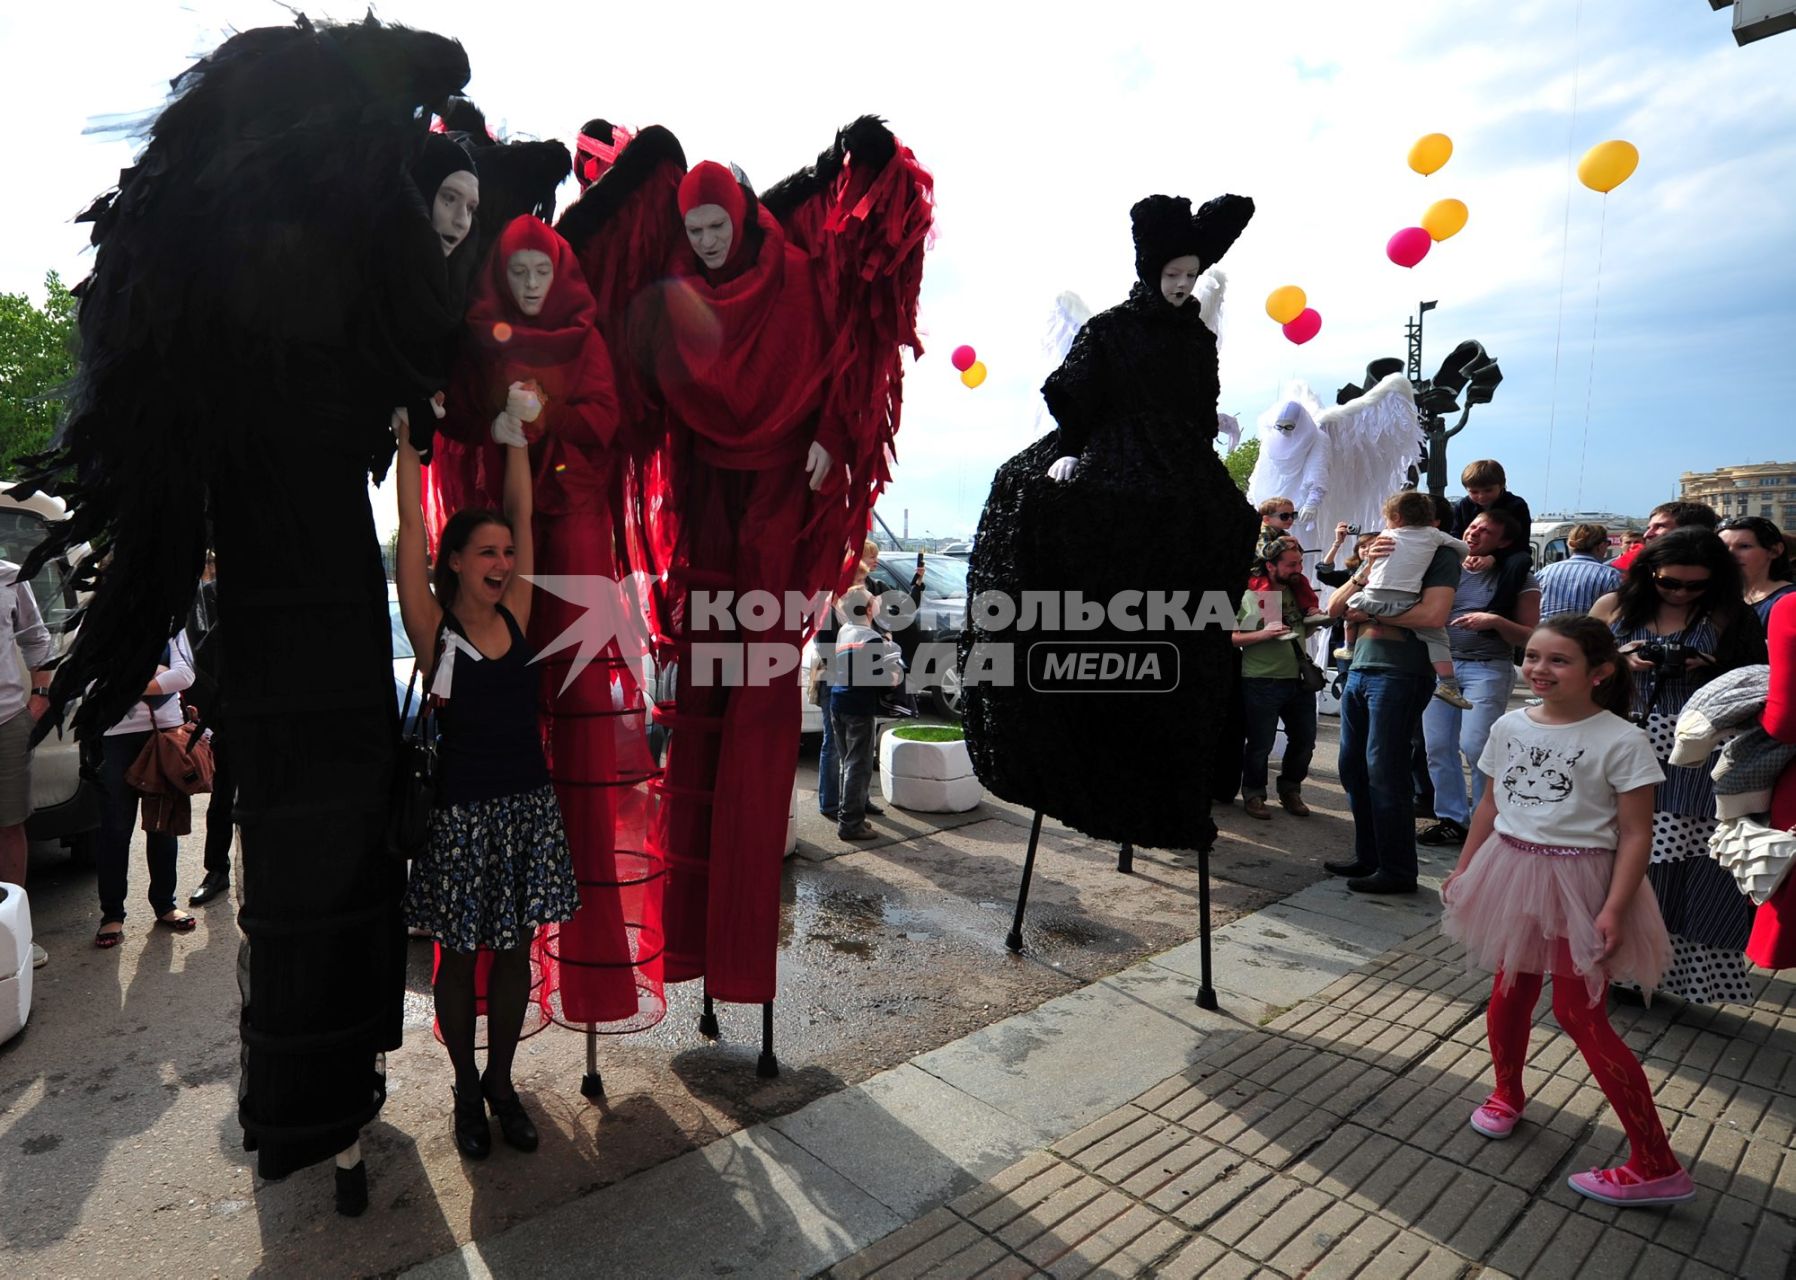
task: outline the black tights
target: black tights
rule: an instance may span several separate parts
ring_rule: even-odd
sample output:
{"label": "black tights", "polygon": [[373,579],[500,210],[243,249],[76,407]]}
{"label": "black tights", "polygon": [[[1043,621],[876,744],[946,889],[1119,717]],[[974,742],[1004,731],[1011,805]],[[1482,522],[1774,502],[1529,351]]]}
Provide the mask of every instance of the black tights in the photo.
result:
{"label": "black tights", "polygon": [[501,1098],[512,1096],[511,1071],[530,993],[529,945],[525,944],[512,949],[494,951],[487,984],[487,1018],[488,1064],[484,1079],[477,1066],[475,1043],[476,1002],[475,995],[476,954],[442,949],[433,991],[437,1022],[453,1065],[457,1092],[470,1096],[480,1092],[485,1081],[490,1095]]}

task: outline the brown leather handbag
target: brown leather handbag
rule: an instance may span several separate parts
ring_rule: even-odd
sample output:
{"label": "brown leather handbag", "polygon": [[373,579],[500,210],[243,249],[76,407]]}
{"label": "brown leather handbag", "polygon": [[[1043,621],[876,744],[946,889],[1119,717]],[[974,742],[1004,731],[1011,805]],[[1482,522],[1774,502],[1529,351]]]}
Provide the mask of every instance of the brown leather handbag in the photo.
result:
{"label": "brown leather handbag", "polygon": [[187,707],[183,724],[167,729],[154,729],[125,775],[126,784],[141,795],[142,830],[183,836],[191,831],[191,796],[212,791],[215,767],[212,749],[195,708]]}

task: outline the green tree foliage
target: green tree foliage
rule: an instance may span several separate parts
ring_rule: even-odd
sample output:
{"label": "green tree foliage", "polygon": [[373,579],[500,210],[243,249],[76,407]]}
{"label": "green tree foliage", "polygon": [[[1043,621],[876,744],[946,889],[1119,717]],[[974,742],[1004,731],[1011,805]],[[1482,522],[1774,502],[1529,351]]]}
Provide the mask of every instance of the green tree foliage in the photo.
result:
{"label": "green tree foliage", "polygon": [[1239,489],[1245,492],[1248,486],[1250,477],[1259,457],[1260,442],[1257,437],[1242,443],[1230,451],[1225,457],[1225,465],[1229,474]]}
{"label": "green tree foliage", "polygon": [[0,470],[9,471],[17,459],[46,449],[60,419],[62,404],[55,393],[71,379],[75,370],[74,321],[75,299],[54,271],[46,275],[46,301],[40,308],[25,294],[0,294]]}

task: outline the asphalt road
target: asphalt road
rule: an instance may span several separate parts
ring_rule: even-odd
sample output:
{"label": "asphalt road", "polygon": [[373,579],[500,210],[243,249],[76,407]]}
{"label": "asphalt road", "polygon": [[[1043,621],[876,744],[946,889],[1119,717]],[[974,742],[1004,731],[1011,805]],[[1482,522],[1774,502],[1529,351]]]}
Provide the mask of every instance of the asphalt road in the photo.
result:
{"label": "asphalt road", "polygon": [[[365,1138],[373,1205],[359,1221],[333,1214],[328,1164],[271,1185],[255,1179],[234,1118],[238,1047],[235,910],[224,902],[200,910],[201,928],[185,937],[149,927],[141,853],[134,854],[129,928],[123,946],[103,953],[90,945],[97,918],[92,871],[51,852],[33,856],[30,887],[39,940],[50,952],[27,1031],[0,1050],[0,1272],[10,1276],[382,1275],[518,1223],[557,1204],[814,1099],[1195,936],[1195,868],[1174,855],[1138,852],[1133,876],[1117,874],[1114,848],[1046,824],[1022,958],[1004,950],[1030,815],[991,800],[963,815],[888,815],[874,821],[883,838],[851,850],[814,811],[814,742],[800,767],[800,852],[786,862],[776,1045],[784,1070],[771,1082],[755,1077],[759,1009],[720,1005],[724,1038],[715,1044],[697,1034],[697,986],[670,988],[668,1017],[652,1032],[600,1042],[606,1098],[595,1105],[580,1095],[585,1037],[552,1026],[522,1044],[515,1078],[542,1131],[541,1150],[526,1157],[497,1144],[490,1160],[470,1165],[457,1156],[450,1133],[448,1061],[430,1034],[429,945],[416,944],[409,985],[407,1045],[389,1059],[390,1102]],[[1310,818],[1251,822],[1237,807],[1218,815],[1226,834],[1212,859],[1218,924],[1312,883],[1351,839],[1344,799],[1333,781],[1333,721],[1325,718]],[[198,882],[201,830],[181,842],[181,897]],[[664,1224],[619,1223],[619,1230],[678,1230],[677,1204]],[[1094,1063],[1127,1047],[1093,1046]]]}

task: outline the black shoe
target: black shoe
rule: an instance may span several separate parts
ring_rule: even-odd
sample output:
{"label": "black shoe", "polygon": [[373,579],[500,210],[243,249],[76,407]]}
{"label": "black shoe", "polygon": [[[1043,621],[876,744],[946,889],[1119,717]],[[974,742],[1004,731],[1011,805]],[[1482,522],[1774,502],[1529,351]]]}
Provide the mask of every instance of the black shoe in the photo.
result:
{"label": "black shoe", "polygon": [[485,1100],[481,1092],[453,1089],[454,1109],[454,1133],[456,1144],[462,1155],[470,1159],[484,1159],[489,1155],[491,1148],[491,1133],[487,1118]]}
{"label": "black shoe", "polygon": [[1643,994],[1638,988],[1611,985],[1609,994],[1616,1004],[1637,1007],[1644,1007],[1645,1001]]}
{"label": "black shoe", "polygon": [[837,810],[833,809],[820,809],[819,811],[822,817],[832,821],[836,820],[837,816]]}
{"label": "black shoe", "polygon": [[359,1161],[353,1167],[346,1169],[339,1166],[335,1170],[335,1206],[338,1214],[350,1217],[358,1217],[365,1211],[369,1203],[367,1177],[365,1161]]}
{"label": "black shoe", "polygon": [[484,1081],[482,1091],[493,1114],[498,1120],[501,1132],[508,1145],[521,1152],[534,1152],[538,1147],[539,1135],[514,1088],[508,1098],[495,1097]]}
{"label": "black shoe", "polygon": [[864,813],[869,816],[883,816],[885,812],[883,808],[875,804],[869,802],[864,805]]}
{"label": "black shoe", "polygon": [[1415,881],[1405,881],[1389,874],[1382,869],[1370,875],[1349,879],[1346,886],[1352,892],[1380,895],[1409,894],[1417,892],[1418,887]]}
{"label": "black shoe", "polygon": [[1417,844],[1434,847],[1463,844],[1467,835],[1467,829],[1455,821],[1448,819],[1442,819],[1417,834],[1416,838]]}
{"label": "black shoe", "polygon": [[205,874],[200,885],[190,897],[189,902],[191,906],[202,906],[227,894],[230,886],[230,878],[228,872],[209,872]]}
{"label": "black shoe", "polygon": [[1324,863],[1324,869],[1332,875],[1350,877],[1365,877],[1373,874],[1379,869],[1374,865],[1368,866],[1355,861],[1332,861]]}
{"label": "black shoe", "polygon": [[867,822],[862,821],[859,825],[853,828],[838,827],[838,838],[845,841],[863,841],[879,838],[880,833]]}

